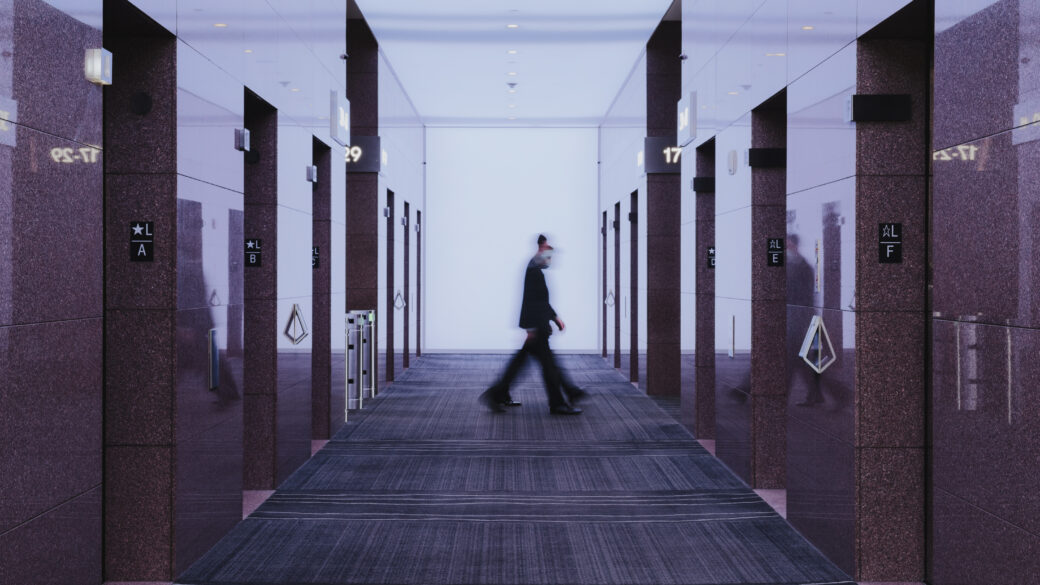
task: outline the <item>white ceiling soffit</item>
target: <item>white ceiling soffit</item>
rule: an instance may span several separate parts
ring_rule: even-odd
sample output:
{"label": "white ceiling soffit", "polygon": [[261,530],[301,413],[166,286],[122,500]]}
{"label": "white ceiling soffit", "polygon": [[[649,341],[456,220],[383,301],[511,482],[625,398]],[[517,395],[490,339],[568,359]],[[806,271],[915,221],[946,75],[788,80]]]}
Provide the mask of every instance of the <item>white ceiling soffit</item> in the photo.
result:
{"label": "white ceiling soffit", "polygon": [[595,126],[599,124],[673,0],[402,0],[356,0],[384,53],[425,123],[430,126],[556,127]]}

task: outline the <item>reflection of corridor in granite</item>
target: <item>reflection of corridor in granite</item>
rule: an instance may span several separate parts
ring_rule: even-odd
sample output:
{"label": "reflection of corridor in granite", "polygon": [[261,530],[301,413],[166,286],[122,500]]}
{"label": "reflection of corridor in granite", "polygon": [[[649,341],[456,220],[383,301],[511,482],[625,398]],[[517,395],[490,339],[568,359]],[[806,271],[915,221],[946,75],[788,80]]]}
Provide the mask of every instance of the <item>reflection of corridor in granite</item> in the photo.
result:
{"label": "reflection of corridor in granite", "polygon": [[538,370],[530,365],[511,391],[524,406],[494,415],[477,403],[477,397],[499,374],[509,355],[427,355],[418,359],[345,427],[270,498],[179,579],[178,583],[392,584],[565,584],[852,583],[704,448],[680,425],[598,356],[560,355],[560,360],[577,383],[590,392],[583,416],[552,416],[548,412]]}

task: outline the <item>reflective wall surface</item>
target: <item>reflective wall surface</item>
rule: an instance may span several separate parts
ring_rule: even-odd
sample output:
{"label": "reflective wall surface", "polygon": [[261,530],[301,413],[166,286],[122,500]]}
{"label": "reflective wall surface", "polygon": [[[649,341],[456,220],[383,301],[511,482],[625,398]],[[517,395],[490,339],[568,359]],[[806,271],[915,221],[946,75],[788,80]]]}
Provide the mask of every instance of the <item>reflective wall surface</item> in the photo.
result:
{"label": "reflective wall surface", "polygon": [[101,45],[100,2],[79,2],[85,22],[38,0],[6,0],[0,3],[0,381],[0,504],[0,563],[5,581],[44,583],[96,583],[101,581],[102,462],[102,167],[102,89],[83,78],[84,51]]}
{"label": "reflective wall surface", "polygon": [[1034,491],[1038,428],[1035,359],[1040,319],[1040,271],[1038,263],[1038,203],[1040,195],[1036,166],[1040,94],[1040,48],[1035,27],[1039,13],[1035,2],[1008,0],[938,3],[936,9],[935,62],[933,257],[935,277],[932,361],[934,548],[933,575],[935,584],[1028,582],[1040,573],[1040,563],[1033,552],[1040,547],[1036,522],[1040,515]]}

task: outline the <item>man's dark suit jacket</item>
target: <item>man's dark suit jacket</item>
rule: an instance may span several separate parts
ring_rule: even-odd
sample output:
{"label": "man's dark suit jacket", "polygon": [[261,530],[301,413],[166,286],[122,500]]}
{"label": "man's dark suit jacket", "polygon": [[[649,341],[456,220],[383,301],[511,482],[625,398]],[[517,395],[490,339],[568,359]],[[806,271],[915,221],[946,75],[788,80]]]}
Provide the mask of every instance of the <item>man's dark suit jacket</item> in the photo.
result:
{"label": "man's dark suit jacket", "polygon": [[549,322],[557,316],[549,302],[549,294],[542,269],[533,262],[527,268],[525,276],[523,297],[519,323],[520,328],[531,329],[549,328]]}

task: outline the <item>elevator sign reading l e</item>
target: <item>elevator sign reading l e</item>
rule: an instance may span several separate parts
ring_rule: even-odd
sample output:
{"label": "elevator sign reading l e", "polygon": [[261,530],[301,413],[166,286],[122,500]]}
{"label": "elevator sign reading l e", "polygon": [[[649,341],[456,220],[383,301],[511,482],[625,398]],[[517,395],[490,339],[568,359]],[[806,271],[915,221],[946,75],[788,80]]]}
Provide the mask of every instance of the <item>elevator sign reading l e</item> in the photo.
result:
{"label": "elevator sign reading l e", "polygon": [[879,263],[902,263],[902,223],[879,223]]}
{"label": "elevator sign reading l e", "polygon": [[784,238],[767,238],[767,266],[772,267],[783,267],[785,264],[785,253]]}

